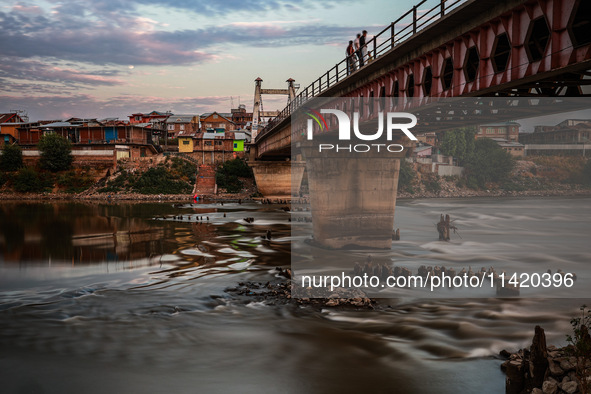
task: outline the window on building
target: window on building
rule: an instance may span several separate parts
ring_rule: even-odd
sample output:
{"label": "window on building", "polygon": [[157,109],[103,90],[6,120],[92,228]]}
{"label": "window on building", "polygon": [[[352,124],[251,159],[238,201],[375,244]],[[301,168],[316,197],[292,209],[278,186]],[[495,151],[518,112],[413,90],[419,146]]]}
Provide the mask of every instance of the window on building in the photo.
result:
{"label": "window on building", "polygon": [[135,116],[135,120],[138,121],[142,120],[141,119],[141,117],[139,116]]}
{"label": "window on building", "polygon": [[204,144],[206,146],[213,146],[213,141],[205,141]]}
{"label": "window on building", "polygon": [[214,114],[213,117],[213,119],[218,119],[218,115],[216,114]]}
{"label": "window on building", "polygon": [[171,124],[169,125],[168,126],[168,130],[170,131],[174,131],[174,126],[175,125]]}
{"label": "window on building", "polygon": [[183,144],[185,145],[189,145],[189,140],[183,140]]}
{"label": "window on building", "polygon": [[233,148],[236,149],[238,148],[238,143],[234,142],[233,144]]}
{"label": "window on building", "polygon": [[215,145],[222,145],[223,143],[224,142],[220,140],[216,140],[215,143]]}
{"label": "window on building", "polygon": [[180,127],[180,130],[185,130],[185,126],[186,125],[182,124],[178,127]]}

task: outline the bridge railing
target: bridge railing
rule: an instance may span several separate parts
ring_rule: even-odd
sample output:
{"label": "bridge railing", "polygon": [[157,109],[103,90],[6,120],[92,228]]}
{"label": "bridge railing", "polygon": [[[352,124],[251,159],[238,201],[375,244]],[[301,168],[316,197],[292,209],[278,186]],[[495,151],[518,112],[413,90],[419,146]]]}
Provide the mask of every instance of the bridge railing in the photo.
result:
{"label": "bridge railing", "polygon": [[[431,23],[445,15],[467,0],[422,0],[408,11],[365,43],[368,50],[368,55],[373,61],[382,56],[426,27]],[[348,67],[349,61],[354,63],[356,59],[355,54],[344,59],[314,81],[300,92],[275,118],[271,119],[262,131],[258,133],[257,138],[269,133],[275,126],[290,116],[298,108],[311,99],[319,95],[331,87],[357,72],[361,67],[354,71]],[[432,8],[419,9],[423,6]]]}

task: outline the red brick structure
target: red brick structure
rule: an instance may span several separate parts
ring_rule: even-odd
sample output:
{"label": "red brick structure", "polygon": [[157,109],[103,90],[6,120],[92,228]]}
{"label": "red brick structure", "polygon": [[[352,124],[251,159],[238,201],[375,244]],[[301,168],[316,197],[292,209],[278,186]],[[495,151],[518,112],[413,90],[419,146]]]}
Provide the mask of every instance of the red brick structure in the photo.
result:
{"label": "red brick structure", "polygon": [[199,165],[196,181],[195,193],[199,195],[211,195],[215,194],[216,189],[215,188],[216,183],[215,179],[216,167],[215,165],[205,165],[201,164],[203,165]]}
{"label": "red brick structure", "polygon": [[500,138],[504,139],[508,141],[512,141],[517,142],[519,138],[519,123],[513,122],[500,122],[502,123],[497,123],[481,125],[478,128],[478,132],[475,137],[476,139],[481,138]]}
{"label": "red brick structure", "polygon": [[169,138],[176,138],[180,136],[186,135],[190,135],[198,131],[200,118],[199,115],[171,115],[166,121],[166,127]]}
{"label": "red brick structure", "polygon": [[160,122],[165,122],[171,114],[167,112],[152,111],[152,112],[146,114],[142,113],[135,113],[129,116],[129,123],[132,124],[150,123],[155,121]]}
{"label": "red brick structure", "polygon": [[232,114],[221,114],[217,112],[214,112],[201,115],[201,131],[204,132],[212,130],[217,130],[232,131],[236,129],[236,125],[231,119]]}
{"label": "red brick structure", "polygon": [[231,109],[232,118],[231,119],[236,125],[237,129],[246,129],[248,125],[252,123],[253,117],[253,113],[246,112],[246,107],[242,104],[236,109]]}

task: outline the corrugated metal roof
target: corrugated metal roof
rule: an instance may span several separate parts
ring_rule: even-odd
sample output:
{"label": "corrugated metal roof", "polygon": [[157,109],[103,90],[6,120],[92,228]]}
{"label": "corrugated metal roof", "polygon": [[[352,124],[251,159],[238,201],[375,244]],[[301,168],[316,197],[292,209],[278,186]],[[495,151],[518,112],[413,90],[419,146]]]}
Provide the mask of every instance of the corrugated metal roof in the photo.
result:
{"label": "corrugated metal roof", "polygon": [[46,128],[65,127],[82,127],[79,125],[74,125],[68,122],[53,122],[55,123],[51,123],[43,125],[42,127]]}
{"label": "corrugated metal roof", "polygon": [[196,115],[171,115],[166,121],[166,123],[190,123],[195,116],[198,116]]}
{"label": "corrugated metal roof", "polygon": [[221,139],[225,138],[225,133],[214,132],[210,131],[205,131],[207,132],[203,133],[203,139]]}

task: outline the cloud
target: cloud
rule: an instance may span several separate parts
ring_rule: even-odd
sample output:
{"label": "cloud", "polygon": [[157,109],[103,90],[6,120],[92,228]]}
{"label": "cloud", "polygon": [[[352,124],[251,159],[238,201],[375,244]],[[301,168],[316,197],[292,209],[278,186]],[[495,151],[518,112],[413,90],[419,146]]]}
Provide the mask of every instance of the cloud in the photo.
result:
{"label": "cloud", "polygon": [[16,109],[23,109],[27,111],[31,121],[46,119],[66,118],[71,116],[96,118],[115,117],[123,119],[135,112],[149,112],[153,110],[168,111],[179,114],[199,114],[229,107],[230,98],[226,96],[195,96],[166,98],[155,96],[122,95],[104,99],[88,94],[65,94],[61,95],[49,94],[38,95],[30,94],[25,96],[15,95],[0,95],[0,113]]}
{"label": "cloud", "polygon": [[41,8],[41,7],[34,5],[30,5],[26,3],[18,2],[12,8],[13,11],[26,14],[40,14],[43,12]]}
{"label": "cloud", "polygon": [[[30,59],[24,59],[16,57],[0,56],[0,78],[6,78],[12,80],[22,80],[51,82],[66,85],[74,86],[79,85],[108,86],[119,85],[124,83],[123,79],[118,78],[119,73],[117,70],[106,68],[94,71],[81,69],[79,66],[71,64],[62,64],[59,62],[42,62],[38,60]],[[10,91],[20,84],[12,86],[10,82],[4,80],[3,91]]]}
{"label": "cloud", "polygon": [[[276,48],[303,45],[307,48],[318,48],[323,45],[345,45],[347,39],[362,28],[327,25],[316,19],[304,19],[298,12],[331,8],[337,1],[317,2],[309,0],[134,0],[130,1],[116,0],[46,0],[33,3],[19,2],[14,5],[0,8],[0,83],[2,87],[0,106],[4,110],[27,108],[32,119],[55,118],[66,113],[79,117],[124,116],[136,111],[157,109],[188,113],[209,111],[229,106],[229,99],[213,96],[168,98],[129,96],[117,96],[108,100],[95,97],[90,92],[120,94],[121,90],[103,88],[124,86],[129,92],[133,83],[160,72],[138,66],[154,66],[162,70],[170,70],[170,66],[190,66],[211,62],[230,61],[240,55],[233,50],[240,47]],[[211,21],[191,28],[174,30],[158,20],[158,12],[168,7]],[[247,22],[224,23],[222,16],[248,14]],[[281,20],[279,15],[289,15],[292,20]],[[156,12],[144,12],[151,5]],[[281,11],[268,18],[272,11]]]}
{"label": "cloud", "polygon": [[[117,2],[105,1],[96,3],[69,1],[52,8],[57,14],[48,13],[32,15],[18,11],[0,12],[0,53],[6,56],[25,58],[33,57],[64,60],[99,65],[188,65],[215,61],[220,52],[227,52],[230,46],[234,44],[262,47],[301,45],[320,45],[342,41],[360,28],[319,25],[313,21],[294,20],[290,21],[254,21],[202,27],[175,31],[160,30],[160,23],[147,17],[135,15],[131,12],[115,11],[112,7]],[[216,8],[224,3],[230,10],[242,9],[243,3],[251,3],[254,8],[272,8],[284,5],[284,1],[242,1],[211,2],[218,5],[203,6]]]}
{"label": "cloud", "polygon": [[45,23],[43,16],[37,20],[26,17],[16,16],[8,16],[4,13],[0,13],[0,53],[6,56],[28,58],[33,56],[102,65],[112,64],[127,65],[131,64],[140,65],[188,64],[202,62],[211,59],[211,55],[198,51],[195,44],[191,47],[183,48],[177,43],[164,42],[154,39],[154,33],[120,28],[107,28],[91,23],[78,24],[69,30],[55,22]]}
{"label": "cloud", "polygon": [[199,14],[212,15],[224,15],[230,13],[243,12],[247,12],[251,15],[255,13],[261,15],[273,11],[284,11],[296,12],[305,9],[315,8],[330,9],[336,6],[355,1],[353,0],[324,0],[320,2],[312,0],[218,0],[214,1],[208,0],[135,0],[135,3],[143,5],[154,5],[192,11]]}

